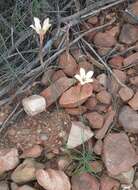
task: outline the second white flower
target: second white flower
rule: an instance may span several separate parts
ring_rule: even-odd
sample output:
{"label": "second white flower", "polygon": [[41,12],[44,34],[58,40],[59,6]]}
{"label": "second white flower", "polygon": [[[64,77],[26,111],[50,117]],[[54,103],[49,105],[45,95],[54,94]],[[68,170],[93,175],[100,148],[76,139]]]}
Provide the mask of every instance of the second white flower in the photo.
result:
{"label": "second white flower", "polygon": [[93,82],[92,75],[93,77],[94,71],[88,71],[87,74],[84,68],[80,68],[80,74],[76,74],[74,77],[79,81],[81,85],[83,85],[87,83]]}

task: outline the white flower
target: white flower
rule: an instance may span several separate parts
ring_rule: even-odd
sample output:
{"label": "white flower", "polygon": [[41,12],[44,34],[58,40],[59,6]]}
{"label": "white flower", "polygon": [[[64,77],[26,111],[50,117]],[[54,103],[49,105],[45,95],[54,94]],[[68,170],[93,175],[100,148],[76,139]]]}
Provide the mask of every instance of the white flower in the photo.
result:
{"label": "white flower", "polygon": [[121,184],[121,189],[124,190],[132,190],[130,189],[134,186],[131,184],[129,185]]}
{"label": "white flower", "polygon": [[78,74],[77,73],[74,77],[79,81],[81,85],[83,85],[87,83],[93,82],[92,75],[93,77],[94,71],[89,71],[86,73],[84,68],[80,68],[80,75]]}
{"label": "white flower", "polygon": [[43,35],[47,32],[51,25],[49,22],[49,18],[46,18],[44,21],[42,26],[41,27],[40,19],[36,17],[34,17],[34,25],[30,25],[31,29],[32,27],[40,36],[42,34]]}

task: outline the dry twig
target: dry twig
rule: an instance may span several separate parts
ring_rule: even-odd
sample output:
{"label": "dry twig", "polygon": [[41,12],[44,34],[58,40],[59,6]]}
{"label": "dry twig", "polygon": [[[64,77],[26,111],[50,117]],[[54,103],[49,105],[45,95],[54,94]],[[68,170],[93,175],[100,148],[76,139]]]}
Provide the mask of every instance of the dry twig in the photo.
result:
{"label": "dry twig", "polygon": [[[92,50],[94,54],[98,59],[104,66],[107,70],[108,72],[109,70],[109,72],[114,78],[121,87],[128,87],[120,81],[117,76],[113,73],[111,69],[108,65],[101,57],[91,45],[91,50]],[[90,45],[86,40],[82,39],[82,40],[90,49]]]}

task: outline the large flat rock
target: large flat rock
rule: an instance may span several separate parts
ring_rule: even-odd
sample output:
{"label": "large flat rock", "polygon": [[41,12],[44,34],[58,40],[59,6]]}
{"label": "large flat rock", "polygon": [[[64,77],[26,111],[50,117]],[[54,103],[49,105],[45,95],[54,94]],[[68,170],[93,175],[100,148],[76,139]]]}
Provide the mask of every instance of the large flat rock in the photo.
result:
{"label": "large flat rock", "polygon": [[119,121],[122,126],[126,132],[135,133],[133,134],[138,134],[138,116],[137,112],[133,110],[133,109],[128,106],[124,106],[121,110],[119,114]]}
{"label": "large flat rock", "polygon": [[138,162],[138,158],[134,150],[131,145],[127,136],[125,133],[113,133],[111,134],[110,134],[105,138],[103,148],[103,159],[106,167],[110,175],[117,175],[123,172],[127,171],[134,165]]}

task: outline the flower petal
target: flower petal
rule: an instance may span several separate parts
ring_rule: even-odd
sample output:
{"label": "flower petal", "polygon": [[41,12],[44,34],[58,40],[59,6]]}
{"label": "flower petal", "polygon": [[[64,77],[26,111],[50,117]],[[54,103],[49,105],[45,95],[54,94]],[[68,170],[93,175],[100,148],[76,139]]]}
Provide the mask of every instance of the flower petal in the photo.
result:
{"label": "flower petal", "polygon": [[49,29],[51,25],[49,22],[49,18],[46,18],[43,23],[43,28],[41,29],[45,32],[47,32],[48,28]]}
{"label": "flower petal", "polygon": [[94,79],[90,78],[86,80],[85,83],[90,83],[94,81],[92,80]]}
{"label": "flower petal", "polygon": [[81,81],[80,84],[83,85],[87,83],[86,81]]}
{"label": "flower petal", "polygon": [[82,81],[82,79],[80,75],[76,74],[74,77],[80,82]]}
{"label": "flower petal", "polygon": [[94,73],[94,71],[89,71],[88,73],[87,71],[86,78],[87,79],[92,78],[92,77]]}
{"label": "flower petal", "polygon": [[30,27],[34,29],[36,32],[36,29],[34,25],[30,25]]}
{"label": "flower petal", "polygon": [[41,30],[41,26],[40,19],[36,17],[34,17],[34,22],[36,30],[39,31]]}
{"label": "flower petal", "polygon": [[80,76],[83,80],[85,77],[85,75],[86,73],[84,68],[80,68]]}
{"label": "flower petal", "polygon": [[30,25],[31,29],[32,27],[36,32],[36,33],[40,34],[40,30],[37,29],[34,25]]}

